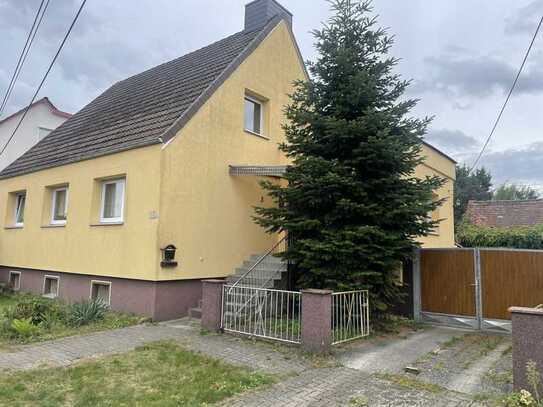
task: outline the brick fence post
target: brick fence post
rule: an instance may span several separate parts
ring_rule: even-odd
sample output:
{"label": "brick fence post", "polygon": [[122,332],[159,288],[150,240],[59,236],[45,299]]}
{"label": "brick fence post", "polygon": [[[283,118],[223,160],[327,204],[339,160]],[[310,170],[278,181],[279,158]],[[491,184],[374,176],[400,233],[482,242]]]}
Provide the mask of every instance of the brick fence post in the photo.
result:
{"label": "brick fence post", "polygon": [[543,338],[543,309],[528,308],[520,307],[512,307],[508,309],[512,315],[512,341],[513,347],[512,351],[513,361],[513,382],[515,390],[519,390],[524,389],[530,391],[533,395],[533,390],[528,382],[526,374],[526,366],[529,361],[535,362],[541,378],[543,371],[543,348],[541,345],[541,338]]}
{"label": "brick fence post", "polygon": [[326,353],[331,350],[332,336],[331,322],[332,304],[332,291],[326,290],[307,289],[301,291],[302,295],[301,335],[302,346],[304,350],[315,353]]}
{"label": "brick fence post", "polygon": [[224,280],[211,279],[202,281],[202,312],[201,327],[210,331],[217,332],[221,330],[222,302],[223,287],[225,283]]}

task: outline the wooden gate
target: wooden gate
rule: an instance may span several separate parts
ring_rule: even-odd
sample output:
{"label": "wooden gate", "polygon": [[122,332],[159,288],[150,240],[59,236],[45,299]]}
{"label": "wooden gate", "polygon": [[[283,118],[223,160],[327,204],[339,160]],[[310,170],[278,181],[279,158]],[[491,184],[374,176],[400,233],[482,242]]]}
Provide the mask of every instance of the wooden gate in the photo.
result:
{"label": "wooden gate", "polygon": [[510,316],[507,308],[514,306],[533,307],[543,303],[543,251],[535,250],[495,249],[421,249],[414,263],[414,283],[415,313],[417,320],[481,329],[510,330]]}
{"label": "wooden gate", "polygon": [[533,307],[543,303],[543,251],[494,249],[480,249],[481,263],[482,295],[482,310],[484,319],[495,319],[510,320],[510,315],[507,309],[512,306],[518,306]]}
{"label": "wooden gate", "polygon": [[476,327],[477,323],[475,250],[470,249],[433,249],[431,250],[421,250],[420,255],[420,290],[421,294],[420,309],[422,319],[431,322],[445,323],[464,326]]}

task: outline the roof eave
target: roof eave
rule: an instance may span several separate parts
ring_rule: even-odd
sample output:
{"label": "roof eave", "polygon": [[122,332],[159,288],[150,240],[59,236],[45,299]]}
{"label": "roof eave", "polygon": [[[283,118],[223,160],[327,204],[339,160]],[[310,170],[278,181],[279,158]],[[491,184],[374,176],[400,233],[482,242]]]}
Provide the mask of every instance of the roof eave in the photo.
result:
{"label": "roof eave", "polygon": [[60,165],[53,163],[47,165],[43,165],[39,167],[30,168],[26,170],[21,170],[14,174],[3,174],[3,170],[0,174],[0,181],[8,179],[26,175],[58,167],[77,163],[120,153],[141,148],[144,148],[160,144],[160,140],[155,140],[144,143],[140,145],[128,146],[114,151],[101,153],[90,156],[83,158],[78,157],[73,159],[72,161],[65,162]]}
{"label": "roof eave", "polygon": [[436,152],[442,156],[455,164],[457,164],[457,161],[439,149],[429,143],[425,141],[423,141],[423,144]]}

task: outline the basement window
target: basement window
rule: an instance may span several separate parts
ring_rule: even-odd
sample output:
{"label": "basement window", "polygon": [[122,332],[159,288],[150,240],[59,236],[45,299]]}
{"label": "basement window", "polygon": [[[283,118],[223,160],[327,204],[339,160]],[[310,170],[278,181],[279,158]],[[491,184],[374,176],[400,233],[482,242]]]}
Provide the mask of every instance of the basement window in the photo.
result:
{"label": "basement window", "polygon": [[10,271],[9,276],[9,286],[12,290],[16,291],[20,291],[21,273],[17,271]]}
{"label": "basement window", "polygon": [[97,281],[92,280],[91,285],[91,300],[101,300],[105,304],[110,305],[111,299],[111,282]]}
{"label": "basement window", "polygon": [[245,96],[244,109],[244,113],[245,117],[244,120],[245,130],[256,135],[263,136],[262,128],[263,122],[263,107],[262,103],[251,97]]}
{"label": "basement window", "polygon": [[59,287],[59,277],[57,276],[44,276],[43,296],[50,298],[54,298],[58,297]]}

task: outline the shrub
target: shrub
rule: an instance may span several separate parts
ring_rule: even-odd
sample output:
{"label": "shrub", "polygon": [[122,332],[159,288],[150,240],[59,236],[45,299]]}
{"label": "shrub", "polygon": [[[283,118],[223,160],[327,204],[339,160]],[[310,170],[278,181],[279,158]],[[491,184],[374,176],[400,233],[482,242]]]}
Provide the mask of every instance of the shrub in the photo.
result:
{"label": "shrub", "polygon": [[40,330],[40,328],[32,323],[32,318],[27,318],[25,319],[13,319],[11,323],[11,328],[15,333],[19,337],[27,338],[36,335]]}
{"label": "shrub", "polygon": [[46,324],[52,320],[57,320],[65,318],[65,313],[61,303],[53,300],[34,296],[24,296],[13,306],[8,308],[5,314],[6,319],[11,320],[24,320],[29,319],[33,325]]}
{"label": "shrub", "polygon": [[526,249],[543,249],[543,225],[539,225],[528,227],[494,228],[482,227],[475,226],[468,223],[464,223],[459,225],[456,237],[458,243],[465,247],[496,247]]}
{"label": "shrub", "polygon": [[96,299],[88,302],[76,303],[71,305],[68,314],[67,321],[70,326],[77,327],[89,324],[103,319],[109,308],[101,299]]}

